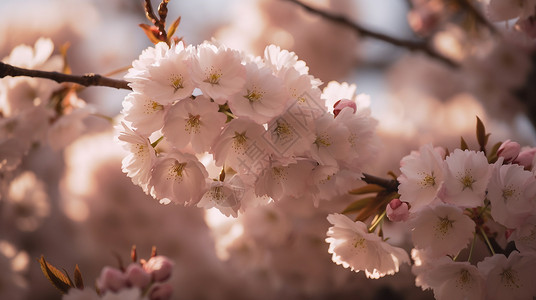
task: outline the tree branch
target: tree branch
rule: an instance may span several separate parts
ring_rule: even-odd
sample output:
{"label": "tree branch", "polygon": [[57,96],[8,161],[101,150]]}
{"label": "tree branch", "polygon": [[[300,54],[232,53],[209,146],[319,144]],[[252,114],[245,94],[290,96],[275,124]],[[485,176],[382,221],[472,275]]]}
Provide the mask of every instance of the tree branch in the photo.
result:
{"label": "tree branch", "polygon": [[397,180],[391,179],[386,179],[375,176],[365,173],[363,173],[363,177],[362,180],[367,183],[370,184],[375,184],[379,186],[383,187],[389,192],[398,192],[398,187],[399,183]]}
{"label": "tree branch", "polygon": [[332,13],[314,8],[298,0],[286,0],[300,6],[309,12],[320,16],[324,18],[352,29],[359,35],[364,37],[368,37],[383,41],[390,44],[413,51],[419,51],[424,53],[431,57],[440,61],[451,67],[455,68],[459,67],[457,63],[437,52],[429,46],[429,44],[425,42],[400,39],[381,33],[373,31],[351,21],[347,18],[341,15],[337,15]]}
{"label": "tree branch", "polygon": [[100,86],[131,90],[127,81],[105,77],[100,75],[91,73],[80,76],[65,74],[57,72],[52,72],[28,69],[16,67],[6,63],[0,62],[0,79],[9,76],[15,77],[18,76],[25,76],[37,78],[43,78],[53,80],[59,83],[70,82],[85,86]]}

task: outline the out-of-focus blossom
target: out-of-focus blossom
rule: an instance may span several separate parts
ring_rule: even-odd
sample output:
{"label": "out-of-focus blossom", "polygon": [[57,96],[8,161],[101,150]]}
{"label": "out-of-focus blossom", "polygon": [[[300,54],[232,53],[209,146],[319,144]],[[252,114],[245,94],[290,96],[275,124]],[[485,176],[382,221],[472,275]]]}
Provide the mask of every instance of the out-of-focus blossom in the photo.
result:
{"label": "out-of-focus blossom", "polygon": [[[31,171],[26,171],[18,175],[10,184],[6,199],[2,199],[3,203],[3,219],[15,225],[18,230],[27,231],[35,231],[41,224],[45,218],[49,216],[50,210],[49,200],[44,183],[39,179]],[[8,227],[8,224],[3,225]]]}

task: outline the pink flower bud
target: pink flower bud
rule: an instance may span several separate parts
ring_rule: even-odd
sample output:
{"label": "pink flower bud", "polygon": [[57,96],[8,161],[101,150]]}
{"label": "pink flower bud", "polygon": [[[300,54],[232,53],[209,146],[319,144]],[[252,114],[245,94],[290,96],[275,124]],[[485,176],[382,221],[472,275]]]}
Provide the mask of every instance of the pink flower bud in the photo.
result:
{"label": "pink flower bud", "polygon": [[152,300],[166,300],[170,299],[173,291],[171,285],[167,284],[158,284],[153,287],[149,295],[149,299]]}
{"label": "pink flower bud", "polygon": [[355,102],[347,99],[342,99],[338,101],[333,105],[334,108],[333,113],[335,117],[341,112],[343,108],[349,107],[353,109],[353,113],[355,113],[357,110],[357,106]]}
{"label": "pink flower bud", "polygon": [[150,284],[151,279],[151,275],[144,270],[140,265],[136,263],[131,263],[127,268],[125,273],[128,281],[132,286],[134,286],[138,287],[142,289],[146,287]]}
{"label": "pink flower bud", "polygon": [[530,170],[532,166],[532,163],[536,153],[536,148],[528,148],[526,149],[521,151],[517,157],[513,162],[518,164],[522,166],[527,170]]}
{"label": "pink flower bud", "polygon": [[151,258],[143,265],[143,269],[147,272],[152,275],[153,279],[157,282],[162,282],[168,279],[171,275],[174,263],[168,258],[164,256],[156,256]]}
{"label": "pink flower bud", "polygon": [[119,270],[111,267],[107,266],[103,268],[99,277],[97,280],[97,285],[99,289],[103,292],[108,291],[116,292],[127,286],[127,280],[126,275]]}
{"label": "pink flower bud", "polygon": [[388,219],[394,222],[398,222],[405,221],[408,219],[409,215],[409,210],[408,205],[406,202],[402,202],[398,199],[394,199],[386,206],[386,211]]}
{"label": "pink flower bud", "polygon": [[513,161],[517,158],[520,153],[521,148],[518,142],[513,142],[509,140],[509,139],[502,143],[497,152],[497,155],[504,158],[504,161],[508,163]]}

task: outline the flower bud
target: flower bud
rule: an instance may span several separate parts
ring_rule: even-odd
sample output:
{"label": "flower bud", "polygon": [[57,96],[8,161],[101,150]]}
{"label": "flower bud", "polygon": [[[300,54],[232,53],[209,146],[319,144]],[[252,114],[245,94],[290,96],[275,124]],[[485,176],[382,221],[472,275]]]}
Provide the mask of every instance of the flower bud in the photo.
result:
{"label": "flower bud", "polygon": [[503,157],[505,162],[509,163],[513,161],[517,158],[520,153],[521,148],[518,142],[513,142],[509,140],[509,139],[502,143],[497,152],[498,157]]}
{"label": "flower bud", "polygon": [[355,102],[347,99],[342,99],[338,101],[333,105],[334,108],[333,113],[335,117],[339,114],[341,110],[347,107],[349,107],[353,109],[353,113],[355,113],[357,110],[357,106]]}
{"label": "flower bud", "polygon": [[168,279],[171,275],[174,263],[168,258],[164,256],[156,256],[151,258],[143,265],[143,269],[148,273],[152,275],[154,281],[158,282],[162,282]]}
{"label": "flower bud", "polygon": [[149,295],[149,299],[152,300],[166,300],[170,299],[173,291],[172,286],[169,284],[158,284],[153,287]]}
{"label": "flower bud", "polygon": [[405,202],[400,201],[398,198],[390,201],[386,208],[386,212],[388,219],[394,222],[398,222],[405,221],[408,219],[409,215],[409,211],[408,204]]}
{"label": "flower bud", "polygon": [[103,292],[108,291],[116,292],[127,286],[127,280],[126,275],[119,270],[111,267],[107,266],[103,268],[99,277],[97,280],[97,285],[99,289]]}
{"label": "flower bud", "polygon": [[140,265],[136,263],[131,263],[127,268],[125,273],[128,281],[132,286],[138,287],[142,289],[146,287],[150,284],[151,279],[151,275],[144,270]]}
{"label": "flower bud", "polygon": [[530,170],[532,166],[532,163],[536,153],[536,148],[528,148],[526,149],[521,151],[517,157],[513,162],[518,164],[522,166],[527,170]]}

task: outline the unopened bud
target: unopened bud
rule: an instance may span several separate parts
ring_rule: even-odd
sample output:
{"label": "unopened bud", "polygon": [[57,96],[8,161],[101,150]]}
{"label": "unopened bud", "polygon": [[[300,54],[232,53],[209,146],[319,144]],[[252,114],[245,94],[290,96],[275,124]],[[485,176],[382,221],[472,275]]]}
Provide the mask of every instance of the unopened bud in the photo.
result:
{"label": "unopened bud", "polygon": [[532,166],[532,163],[536,153],[536,148],[528,148],[526,149],[521,151],[517,157],[513,162],[518,164],[522,166],[527,170],[530,170]]}
{"label": "unopened bud", "polygon": [[158,284],[153,287],[149,295],[149,299],[152,300],[166,300],[170,299],[173,291],[172,286],[169,284]]}
{"label": "unopened bud", "polygon": [[134,286],[138,287],[142,289],[146,287],[150,284],[151,279],[151,275],[144,270],[140,265],[136,263],[131,263],[127,268],[125,273],[128,281],[132,286]]}
{"label": "unopened bud", "polygon": [[398,222],[405,221],[408,219],[409,215],[409,211],[408,204],[405,202],[400,201],[398,198],[390,201],[386,208],[386,212],[388,219],[394,222]]}
{"label": "unopened bud", "polygon": [[111,267],[107,266],[103,268],[99,277],[97,280],[97,285],[99,289],[103,292],[108,291],[116,292],[127,286],[127,280],[126,275],[119,270]]}
{"label": "unopened bud", "polygon": [[149,259],[143,266],[143,268],[145,271],[153,276],[154,281],[158,282],[162,282],[168,279],[171,275],[174,263],[168,258],[164,256],[156,256]]}
{"label": "unopened bud", "polygon": [[353,113],[355,113],[357,110],[357,106],[355,102],[347,99],[342,99],[338,101],[333,105],[334,108],[333,113],[336,118],[337,116],[343,108],[349,107],[353,109]]}
{"label": "unopened bud", "polygon": [[511,140],[506,140],[506,141],[502,143],[497,152],[498,157],[503,157],[505,162],[509,163],[513,161],[517,158],[520,153],[520,151],[521,147],[519,143],[510,141]]}

